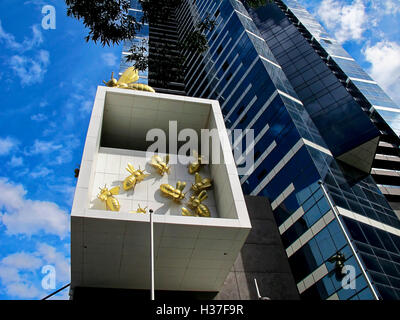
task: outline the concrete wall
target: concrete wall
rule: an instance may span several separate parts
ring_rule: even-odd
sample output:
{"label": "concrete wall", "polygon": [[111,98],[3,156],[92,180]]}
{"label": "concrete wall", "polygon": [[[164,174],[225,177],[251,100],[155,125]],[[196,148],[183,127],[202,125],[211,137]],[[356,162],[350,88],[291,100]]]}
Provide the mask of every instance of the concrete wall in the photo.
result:
{"label": "concrete wall", "polygon": [[215,298],[219,300],[233,299],[250,300],[258,299],[254,281],[256,277],[261,296],[266,296],[274,300],[295,300],[299,299],[298,291],[288,263],[288,259],[283,247],[278,229],[274,219],[271,207],[269,202],[266,197],[250,196],[245,196],[245,199],[249,214],[252,226],[250,233],[235,263],[227,277],[222,288]]}

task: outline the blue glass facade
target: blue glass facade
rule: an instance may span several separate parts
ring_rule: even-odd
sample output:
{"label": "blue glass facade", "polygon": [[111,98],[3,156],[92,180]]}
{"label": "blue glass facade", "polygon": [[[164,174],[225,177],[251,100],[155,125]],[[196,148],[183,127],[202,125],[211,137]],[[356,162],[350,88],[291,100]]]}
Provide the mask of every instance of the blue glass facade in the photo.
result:
{"label": "blue glass facade", "polygon": [[[292,14],[305,28],[312,36],[315,41],[319,43],[329,56],[331,60],[337,64],[348,80],[352,82],[367,100],[372,108],[387,122],[397,135],[400,135],[399,126],[399,120],[395,120],[400,110],[400,109],[374,81],[342,47],[337,41],[333,39],[315,19],[295,0],[287,0],[283,1],[276,1]],[[389,112],[386,108],[390,108]],[[386,113],[381,112],[386,110]]]}
{"label": "blue glass facade", "polygon": [[[208,16],[215,18],[216,28],[205,32],[209,48],[204,54],[186,53],[185,91],[187,95],[219,100],[227,129],[254,129],[254,169],[240,176],[244,194],[265,196],[270,200],[274,215],[302,299],[338,299],[343,300],[400,299],[400,222],[369,172],[371,164],[357,165],[352,152],[369,159],[374,156],[380,131],[368,115],[372,113],[389,125],[388,130],[400,134],[397,114],[400,110],[354,60],[321,26],[310,14],[295,1],[278,1],[256,10],[246,9],[239,0],[184,0],[176,12],[179,38],[183,38],[196,23]],[[345,255],[345,265],[354,267],[355,287],[345,288],[330,259],[337,251]],[[132,13],[138,18],[142,13],[136,0],[132,0]],[[149,26],[144,26],[140,32],[140,38],[149,39]],[[249,147],[243,137],[242,151]],[[140,80],[147,84],[147,71]],[[121,60],[121,72],[127,67]],[[319,181],[323,182],[326,195],[320,185]]]}
{"label": "blue glass facade", "polygon": [[[330,53],[323,60],[282,11],[283,2],[269,5],[264,16],[259,15],[262,9],[254,11],[248,10],[237,0],[205,0],[193,2],[185,0],[177,12],[180,34],[184,34],[192,24],[209,15],[216,18],[216,28],[205,33],[210,49],[202,55],[189,54],[186,59],[185,83],[187,95],[219,100],[227,127],[231,129],[254,129],[254,170],[240,177],[245,194],[266,196],[270,199],[273,210],[301,297],[305,299],[400,299],[399,284],[400,222],[370,175],[338,159],[343,154],[378,137],[380,133],[354,98],[345,88],[346,81],[356,83],[358,78],[365,80],[360,86],[374,83],[358,65],[349,62],[354,61],[322,28],[309,14],[294,1],[288,1],[306,23],[309,33],[317,35],[322,47]],[[344,288],[335,271],[335,265],[327,260],[339,251],[345,255],[345,264],[354,267],[356,288]],[[336,63],[348,77],[339,78],[326,64],[335,56],[346,58]],[[332,208],[318,183],[320,179],[334,204]],[[377,99],[386,99],[374,85],[370,90]]]}
{"label": "blue glass facade", "polygon": [[[134,62],[127,62],[126,58],[129,54],[129,50],[133,45],[137,45],[139,47],[143,45],[148,53],[149,48],[148,44],[149,40],[149,24],[141,24],[141,28],[138,31],[136,36],[133,40],[124,42],[122,52],[120,63],[120,68],[119,73],[121,74],[129,67],[134,65]],[[143,12],[140,3],[136,0],[131,0],[130,3],[129,15],[133,16],[138,22],[143,18]],[[139,80],[136,82],[139,83],[148,84],[148,70],[144,70],[139,72]]]}
{"label": "blue glass facade", "polygon": [[293,24],[287,18],[278,6],[265,6],[255,11],[249,10],[251,17],[274,54],[289,80],[334,156],[338,156],[366,142],[379,136],[379,131],[341,83]]}

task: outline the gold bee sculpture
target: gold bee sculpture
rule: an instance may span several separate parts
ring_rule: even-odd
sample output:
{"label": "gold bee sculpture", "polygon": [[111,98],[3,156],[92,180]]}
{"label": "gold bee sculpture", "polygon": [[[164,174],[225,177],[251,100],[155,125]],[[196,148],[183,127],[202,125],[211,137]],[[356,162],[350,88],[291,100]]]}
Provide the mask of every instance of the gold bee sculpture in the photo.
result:
{"label": "gold bee sculpture", "polygon": [[182,207],[181,210],[181,214],[184,216],[196,216],[196,215],[186,208],[184,207]]}
{"label": "gold bee sculpture", "polygon": [[195,195],[191,196],[188,202],[188,207],[194,211],[194,214],[184,207],[181,210],[181,214],[185,216],[193,216],[210,217],[211,215],[210,211],[208,207],[202,203],[208,196],[207,197],[207,192],[203,189],[196,197]]}
{"label": "gold bee sculpture", "polygon": [[172,198],[174,201],[179,203],[185,196],[185,194],[183,191],[186,186],[186,182],[177,181],[176,188],[168,184],[163,184],[160,186],[160,190],[164,196]]}
{"label": "gold bee sculpture", "polygon": [[151,160],[151,164],[158,172],[162,177],[164,174],[165,173],[170,173],[170,166],[168,165],[169,161],[169,155],[166,155],[164,160],[159,156],[154,154]]}
{"label": "gold bee sculpture", "polygon": [[146,214],[147,212],[147,206],[143,208],[140,207],[140,204],[138,204],[138,209],[135,211],[130,211],[130,213],[141,213]]}
{"label": "gold bee sculpture", "polygon": [[212,187],[212,180],[208,178],[201,178],[200,174],[197,171],[195,174],[195,183],[191,185],[193,186],[191,188],[195,194],[196,194],[204,190],[208,189]]}
{"label": "gold bee sculpture", "polygon": [[195,161],[190,163],[188,167],[189,173],[192,174],[193,174],[200,171],[201,167],[204,164],[201,162],[204,162],[204,157],[200,155],[199,155],[197,151],[193,151],[193,155],[195,159]]}
{"label": "gold bee sculpture", "polygon": [[106,184],[104,188],[100,188],[100,192],[97,197],[102,201],[106,203],[106,209],[112,211],[119,211],[120,209],[120,205],[119,201],[113,196],[119,194],[120,188],[121,187],[117,186],[109,190],[108,189]]}
{"label": "gold bee sculpture", "polygon": [[111,78],[108,82],[103,81],[104,84],[109,87],[114,87],[126,89],[145,91],[152,92],[154,93],[155,91],[153,88],[147,85],[143,84],[133,83],[135,82],[139,79],[138,70],[133,67],[128,67],[125,71],[117,81],[114,77],[114,73],[112,71]]}
{"label": "gold bee sculpture", "polygon": [[136,184],[144,180],[145,177],[150,176],[143,171],[145,170],[140,170],[140,166],[138,170],[135,170],[132,164],[128,163],[127,166],[126,170],[132,174],[126,178],[123,182],[123,189],[126,191],[134,188]]}

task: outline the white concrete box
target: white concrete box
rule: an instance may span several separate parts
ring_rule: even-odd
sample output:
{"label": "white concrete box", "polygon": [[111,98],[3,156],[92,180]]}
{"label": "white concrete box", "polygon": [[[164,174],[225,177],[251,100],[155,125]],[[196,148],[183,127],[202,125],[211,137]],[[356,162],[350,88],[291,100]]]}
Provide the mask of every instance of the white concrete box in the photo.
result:
{"label": "white concrete box", "polygon": [[[154,210],[155,290],[215,291],[219,290],[239,253],[250,230],[251,226],[229,140],[218,101],[105,87],[98,87],[84,149],[71,215],[71,286],[134,289],[150,289],[150,214],[132,213],[139,206]],[[185,154],[178,159],[177,150],[185,145],[185,135],[191,130],[196,130],[203,149],[207,148],[203,140],[209,140],[209,164],[200,169],[200,176],[213,179],[213,189],[207,190],[208,198],[203,202],[210,209],[211,217],[182,216],[181,211],[191,194],[190,189],[195,177],[189,173],[186,162],[191,158]],[[161,177],[149,163],[152,153],[147,148],[155,142],[146,140],[146,134],[155,127],[164,131],[169,142],[166,152],[170,155],[170,173]],[[104,184],[109,188],[120,185],[121,193],[115,196],[121,206],[120,212],[107,211],[105,204],[96,197]],[[186,196],[179,205],[162,195],[159,188],[163,182],[174,186],[178,180],[186,182]],[[149,175],[132,190],[124,191],[121,184],[129,174],[126,170],[127,163],[145,170]],[[216,134],[212,139],[200,139],[203,129],[213,129]],[[220,160],[217,164],[212,157],[220,153]],[[162,158],[166,154],[159,153]]]}

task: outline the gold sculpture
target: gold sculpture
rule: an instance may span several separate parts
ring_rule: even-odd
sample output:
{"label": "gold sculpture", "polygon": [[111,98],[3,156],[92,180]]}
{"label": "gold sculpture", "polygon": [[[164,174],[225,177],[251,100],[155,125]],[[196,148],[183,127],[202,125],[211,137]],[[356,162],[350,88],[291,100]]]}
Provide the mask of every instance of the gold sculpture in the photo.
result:
{"label": "gold sculpture", "polygon": [[204,190],[208,189],[212,187],[212,180],[208,178],[201,178],[200,174],[197,171],[195,174],[195,183],[194,185],[193,183],[191,188],[194,192],[196,194]]}
{"label": "gold sculpture", "polygon": [[125,71],[121,76],[118,81],[114,78],[114,74],[112,71],[111,78],[108,82],[103,81],[104,84],[109,87],[114,87],[128,89],[144,91],[153,92],[154,94],[155,90],[153,88],[147,85],[143,84],[133,83],[135,82],[139,79],[138,70],[133,67],[128,67]]}
{"label": "gold sculpture", "polygon": [[131,189],[135,187],[136,184],[144,180],[145,177],[149,176],[149,174],[145,174],[144,170],[140,170],[140,166],[138,170],[135,170],[132,164],[128,163],[127,166],[126,170],[132,174],[126,178],[123,182],[123,189],[126,191]]}
{"label": "gold sculpture", "polygon": [[135,211],[130,211],[130,213],[141,213],[146,214],[147,212],[147,206],[143,208],[140,207],[140,204],[138,204],[138,209]]}
{"label": "gold sculpture", "polygon": [[200,171],[202,164],[203,161],[204,163],[204,157],[203,157],[196,152],[198,151],[193,151],[193,154],[195,158],[195,161],[189,164],[189,168],[188,166],[189,172],[191,174],[193,174]]}
{"label": "gold sculpture", "polygon": [[165,172],[170,173],[170,166],[168,166],[169,160],[169,155],[166,155],[164,160],[163,161],[161,157],[157,155],[153,155],[152,159],[151,160],[151,164],[158,172],[161,176],[163,176]]}
{"label": "gold sculpture", "polygon": [[100,192],[97,197],[101,200],[101,201],[106,202],[106,206],[107,210],[115,211],[119,211],[120,209],[120,205],[119,201],[113,196],[119,194],[120,188],[121,187],[117,186],[109,190],[108,189],[105,184],[105,188],[100,188]]}
{"label": "gold sculpture", "polygon": [[197,216],[191,212],[191,211],[184,207],[182,207],[181,212],[182,215],[185,216]]}
{"label": "gold sculpture", "polygon": [[344,254],[342,252],[338,251],[337,253],[328,259],[328,262],[333,263],[335,263],[335,269],[337,276],[342,278],[346,273],[343,274],[343,267],[344,269],[346,259]]}
{"label": "gold sculpture", "polygon": [[172,198],[175,202],[179,202],[185,197],[185,193],[183,193],[183,191],[186,186],[186,182],[184,182],[178,181],[176,184],[176,188],[168,184],[163,184],[160,186],[160,190],[164,196],[166,196]]}
{"label": "gold sculpture", "polygon": [[207,192],[204,190],[197,195],[197,198],[195,195],[191,196],[188,202],[188,204],[189,208],[193,210],[195,214],[191,213],[187,208],[183,207],[181,210],[181,214],[185,216],[194,216],[209,217],[211,216],[209,208],[205,205],[200,202],[204,201],[207,197]]}

